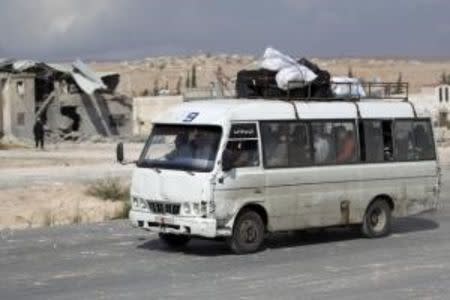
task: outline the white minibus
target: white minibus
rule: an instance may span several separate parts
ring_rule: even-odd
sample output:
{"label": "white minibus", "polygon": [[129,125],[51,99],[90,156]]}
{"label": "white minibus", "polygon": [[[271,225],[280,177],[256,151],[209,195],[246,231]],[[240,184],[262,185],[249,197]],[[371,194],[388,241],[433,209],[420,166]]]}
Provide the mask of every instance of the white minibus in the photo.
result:
{"label": "white minibus", "polygon": [[[360,225],[364,235],[373,239],[390,234],[392,218],[416,214],[436,207],[439,193],[440,174],[430,118],[418,117],[412,104],[407,101],[370,100],[362,101],[294,101],[251,99],[224,99],[186,102],[171,109],[154,122],[151,133],[133,172],[131,188],[131,210],[129,216],[134,226],[157,233],[166,244],[175,247],[183,246],[193,237],[225,239],[234,253],[251,253],[261,249],[266,233],[336,226]],[[123,163],[123,144],[117,146],[117,159]]]}

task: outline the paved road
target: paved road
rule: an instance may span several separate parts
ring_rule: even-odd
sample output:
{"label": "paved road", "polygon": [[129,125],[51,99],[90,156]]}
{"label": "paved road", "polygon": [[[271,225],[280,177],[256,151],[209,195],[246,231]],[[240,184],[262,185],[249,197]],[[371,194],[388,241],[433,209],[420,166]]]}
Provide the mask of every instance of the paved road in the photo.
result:
{"label": "paved road", "polygon": [[[193,240],[185,250],[178,252],[171,251],[161,244],[154,235],[130,228],[126,221],[117,221],[92,225],[66,226],[57,228],[28,230],[15,232],[2,231],[0,238],[0,299],[220,299],[423,299],[448,299],[450,292],[450,207],[446,205],[438,211],[417,216],[396,220],[391,237],[375,240],[364,239],[354,230],[335,229],[318,234],[295,235],[281,234],[269,237],[267,249],[259,253],[246,256],[232,256],[222,242]],[[448,169],[444,177],[444,201],[450,197],[450,179]]]}

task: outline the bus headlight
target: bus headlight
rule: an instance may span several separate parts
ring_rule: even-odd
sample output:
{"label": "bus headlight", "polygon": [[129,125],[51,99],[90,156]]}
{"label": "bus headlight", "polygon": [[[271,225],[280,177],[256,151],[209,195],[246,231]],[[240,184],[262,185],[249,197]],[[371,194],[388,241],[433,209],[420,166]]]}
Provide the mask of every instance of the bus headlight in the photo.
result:
{"label": "bus headlight", "polygon": [[206,201],[202,201],[201,204],[201,211],[202,215],[206,214],[207,212],[207,203]]}
{"label": "bus headlight", "polygon": [[132,207],[134,208],[138,208],[139,204],[138,198],[134,197],[132,197]]}
{"label": "bus headlight", "polygon": [[193,213],[197,215],[201,212],[200,211],[199,203],[194,203],[193,206]]}
{"label": "bus headlight", "polygon": [[147,209],[147,206],[144,199],[140,198],[139,199],[139,204],[141,209]]}
{"label": "bus headlight", "polygon": [[183,212],[186,214],[190,214],[191,210],[190,205],[190,203],[187,203],[187,202],[183,204]]}

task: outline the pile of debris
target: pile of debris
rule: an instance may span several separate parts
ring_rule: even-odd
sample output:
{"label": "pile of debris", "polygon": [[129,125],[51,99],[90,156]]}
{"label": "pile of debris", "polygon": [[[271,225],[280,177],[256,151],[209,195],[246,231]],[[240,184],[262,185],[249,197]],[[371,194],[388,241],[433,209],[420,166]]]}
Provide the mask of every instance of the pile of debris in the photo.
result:
{"label": "pile of debris", "polygon": [[109,136],[131,133],[131,99],[115,93],[121,77],[116,73],[97,73],[81,61],[78,60],[71,64],[53,64],[28,60],[0,59],[0,138],[32,139],[32,127],[38,118],[46,125],[48,134],[60,139],[76,139],[83,136],[91,136],[96,135]]}

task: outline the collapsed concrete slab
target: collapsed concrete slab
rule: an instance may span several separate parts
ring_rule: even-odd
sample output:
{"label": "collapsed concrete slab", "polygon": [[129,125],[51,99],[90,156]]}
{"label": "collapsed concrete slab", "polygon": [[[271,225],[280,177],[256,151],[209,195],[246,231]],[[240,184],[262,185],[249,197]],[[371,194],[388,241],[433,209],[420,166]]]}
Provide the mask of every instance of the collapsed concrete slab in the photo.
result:
{"label": "collapsed concrete slab", "polygon": [[85,64],[79,60],[71,64],[50,64],[28,60],[24,61],[9,59],[0,59],[0,137],[14,137],[20,139],[29,139],[33,137],[32,129],[37,117],[43,121],[49,134],[56,139],[77,139],[97,135],[108,137],[131,134],[132,100],[114,92],[121,78],[115,73],[100,74],[93,71]]}

